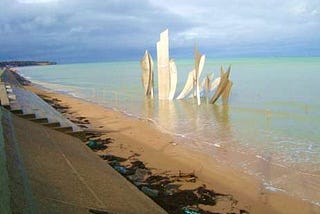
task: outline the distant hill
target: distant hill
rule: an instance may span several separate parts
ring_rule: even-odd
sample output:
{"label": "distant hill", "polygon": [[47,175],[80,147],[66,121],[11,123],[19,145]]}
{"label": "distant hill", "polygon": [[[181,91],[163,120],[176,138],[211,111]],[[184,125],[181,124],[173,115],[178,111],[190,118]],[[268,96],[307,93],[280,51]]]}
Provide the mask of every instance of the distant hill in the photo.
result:
{"label": "distant hill", "polygon": [[0,61],[0,67],[8,67],[6,66],[13,67],[30,66],[34,66],[49,65],[53,65],[57,64],[56,62],[44,61]]}

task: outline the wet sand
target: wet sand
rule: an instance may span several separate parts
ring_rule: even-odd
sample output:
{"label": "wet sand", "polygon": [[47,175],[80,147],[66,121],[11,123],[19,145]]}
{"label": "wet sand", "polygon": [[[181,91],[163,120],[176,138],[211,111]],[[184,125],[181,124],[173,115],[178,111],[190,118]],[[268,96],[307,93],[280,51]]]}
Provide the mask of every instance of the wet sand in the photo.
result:
{"label": "wet sand", "polygon": [[207,156],[181,144],[179,140],[167,134],[160,132],[151,122],[129,117],[119,112],[79,99],[66,95],[47,91],[31,86],[26,86],[27,89],[36,93],[74,122],[78,124],[87,131],[88,141],[99,142],[91,148],[102,158],[138,187],[143,190],[155,201],[171,213],[175,213],[183,207],[189,207],[209,213],[318,213],[320,208],[307,202],[293,198],[280,192],[267,191],[263,189],[260,181],[237,170],[217,162],[211,157]]}

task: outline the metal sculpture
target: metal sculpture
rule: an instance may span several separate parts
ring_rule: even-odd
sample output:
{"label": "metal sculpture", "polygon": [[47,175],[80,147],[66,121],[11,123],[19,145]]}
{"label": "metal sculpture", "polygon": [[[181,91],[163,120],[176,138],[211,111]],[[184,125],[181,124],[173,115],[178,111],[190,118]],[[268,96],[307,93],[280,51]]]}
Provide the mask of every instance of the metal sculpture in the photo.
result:
{"label": "metal sculpture", "polygon": [[[213,104],[222,96],[222,103],[227,105],[233,83],[229,79],[231,67],[230,65],[226,73],[221,66],[221,76],[213,80],[213,73],[206,76],[200,84],[200,77],[204,67],[206,56],[199,53],[197,46],[195,46],[194,57],[195,64],[193,70],[189,72],[186,83],[183,89],[177,97],[177,99],[183,99],[189,97],[195,97],[199,106],[201,103],[201,96],[205,96],[208,100],[210,94],[213,94],[209,102]],[[177,68],[174,60],[169,58],[169,47],[168,28],[166,30],[160,33],[160,39],[157,43],[157,53],[158,87],[158,96],[159,100],[173,100],[175,95],[177,80]],[[154,80],[153,71],[153,61],[151,55],[146,51],[141,61],[142,73],[142,81],[146,96],[153,97],[153,85],[154,87],[153,78]]]}
{"label": "metal sculpture", "polygon": [[184,99],[191,91],[193,87],[193,77],[195,70],[194,72],[194,68],[193,70],[189,72],[187,80],[185,85],[183,89],[178,96],[177,99]]}
{"label": "metal sculpture", "polygon": [[170,79],[169,50],[168,29],[167,29],[160,34],[160,39],[157,43],[157,58],[158,78],[158,97],[160,100],[164,100],[169,98],[170,84]]}
{"label": "metal sculpture", "polygon": [[154,85],[153,70],[153,61],[151,56],[148,52],[147,50],[146,50],[144,55],[140,62],[142,70],[142,82],[146,96],[153,98],[153,89]]}
{"label": "metal sculpture", "polygon": [[177,82],[177,70],[176,65],[173,59],[171,59],[169,63],[169,69],[170,79],[169,77],[170,81],[170,89],[168,98],[169,100],[173,100],[175,94]]}
{"label": "metal sculpture", "polygon": [[214,73],[210,73],[212,74],[208,74],[203,80],[200,86],[201,90],[200,88],[200,94],[201,96],[203,93],[208,100],[209,94],[211,91],[212,86],[212,82],[214,75]]}
{"label": "metal sculpture", "polygon": [[193,93],[192,96],[197,98],[197,104],[199,105],[201,104],[200,95],[201,91],[200,84],[200,76],[203,70],[204,65],[205,61],[205,55],[201,55],[198,51],[196,46],[195,49],[195,53],[194,51],[195,57],[195,65],[194,69],[190,72],[189,73],[187,81],[183,89],[177,98],[178,99],[184,99],[193,89]]}
{"label": "metal sculpture", "polygon": [[[229,78],[231,67],[232,66],[229,66],[227,72],[224,72],[223,68],[221,66],[221,74],[220,79],[221,77],[219,84],[215,93],[211,99],[210,102],[212,104],[214,104],[218,99],[224,92],[226,88],[230,81]],[[232,84],[230,83],[231,84],[230,89],[231,89]]]}
{"label": "metal sculpture", "polygon": [[158,73],[158,96],[160,100],[172,100],[174,97],[176,89],[177,79],[177,71],[175,63],[173,60],[169,60],[169,48],[168,29],[167,29],[160,34],[160,39],[157,43],[157,63]]}

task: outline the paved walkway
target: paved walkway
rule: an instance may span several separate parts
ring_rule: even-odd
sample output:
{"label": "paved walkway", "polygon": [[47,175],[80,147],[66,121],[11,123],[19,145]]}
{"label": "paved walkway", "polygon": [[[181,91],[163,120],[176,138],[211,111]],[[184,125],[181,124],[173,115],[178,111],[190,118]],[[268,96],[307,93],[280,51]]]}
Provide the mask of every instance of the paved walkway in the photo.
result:
{"label": "paved walkway", "polygon": [[10,102],[11,109],[21,109],[24,114],[35,114],[36,118],[47,118],[50,123],[59,122],[62,127],[72,127],[73,131],[81,131],[81,129],[66,118],[38,96],[30,91],[24,89],[16,79],[12,72],[5,70],[1,76],[2,81],[3,81],[10,85],[12,89],[12,93],[16,96],[16,100]]}
{"label": "paved walkway", "polygon": [[3,109],[3,116],[2,121],[4,133],[5,147],[9,181],[11,206],[12,212],[21,213],[22,211],[28,213],[98,213],[92,211],[106,211],[101,213],[167,213],[157,205],[113,169],[76,138],[72,137],[18,117]]}

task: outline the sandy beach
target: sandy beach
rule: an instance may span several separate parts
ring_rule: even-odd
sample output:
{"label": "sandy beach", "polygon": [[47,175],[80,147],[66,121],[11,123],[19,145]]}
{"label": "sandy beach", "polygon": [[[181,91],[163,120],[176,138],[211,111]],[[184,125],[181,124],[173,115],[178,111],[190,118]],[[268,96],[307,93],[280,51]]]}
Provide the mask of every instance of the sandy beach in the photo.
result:
{"label": "sandy beach", "polygon": [[282,1],[167,1],[161,0],[133,1],[119,0],[113,1],[3,0],[0,15],[0,177],[0,213],[58,213],[133,214],[137,213],[204,214],[290,213],[297,214],[320,214],[320,0]]}
{"label": "sandy beach", "polygon": [[[260,181],[242,172],[230,167],[217,162],[213,158],[198,152],[193,151],[192,149],[182,144],[180,139],[161,132],[156,128],[152,122],[129,117],[121,113],[90,102],[66,95],[44,90],[34,86],[26,86],[27,89],[37,94],[48,102],[56,106],[67,117],[72,121],[80,123],[80,126],[86,130],[98,133],[97,139],[110,139],[106,149],[95,151],[101,157],[118,157],[123,159],[121,166],[129,166],[134,161],[138,161],[143,163],[145,167],[151,171],[152,175],[143,175],[144,179],[152,178],[159,177],[170,178],[172,183],[178,184],[183,193],[199,191],[200,190],[215,193],[214,201],[203,199],[202,203],[195,203],[200,209],[213,213],[315,213],[319,212],[319,207],[279,192],[268,191],[263,189]],[[168,204],[168,196],[166,199],[162,198],[154,199],[158,204]],[[81,121],[87,121],[82,124]]]}

